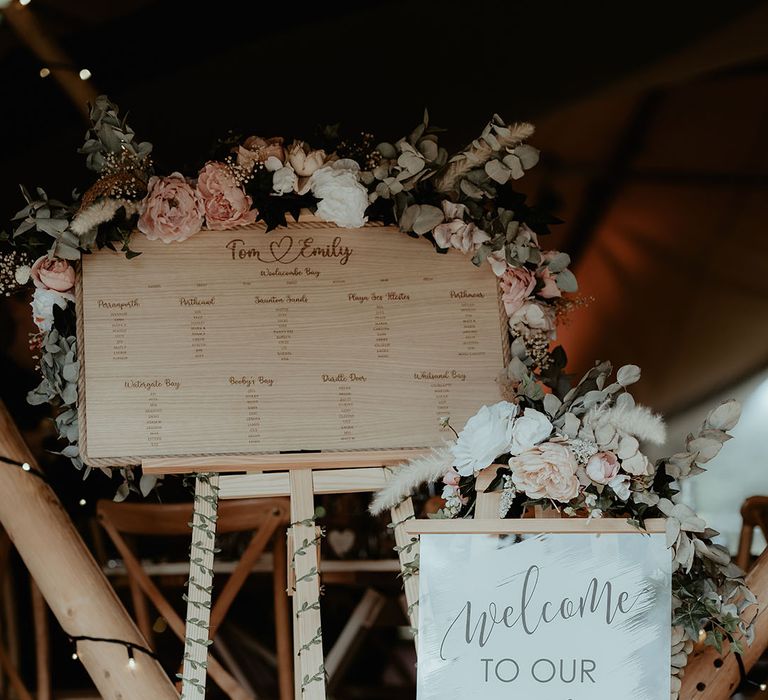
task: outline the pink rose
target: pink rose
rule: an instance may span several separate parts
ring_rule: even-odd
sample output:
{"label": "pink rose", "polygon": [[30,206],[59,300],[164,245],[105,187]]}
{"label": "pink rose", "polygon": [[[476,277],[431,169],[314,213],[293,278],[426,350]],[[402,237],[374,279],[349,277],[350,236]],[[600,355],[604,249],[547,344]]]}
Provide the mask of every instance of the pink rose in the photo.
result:
{"label": "pink rose", "polygon": [[593,482],[604,485],[612,481],[617,474],[619,469],[619,462],[615,454],[609,451],[595,453],[586,464],[586,473]]}
{"label": "pink rose", "polygon": [[573,452],[566,446],[560,443],[548,442],[537,446],[517,456],[512,457],[509,462],[512,473],[512,480],[517,490],[523,491],[531,498],[546,498],[565,503],[576,497],[579,492],[579,482],[576,475],[577,463]]}
{"label": "pink rose", "polygon": [[183,241],[200,231],[202,226],[205,209],[203,200],[198,191],[190,186],[180,173],[174,173],[167,177],[151,177],[148,184],[148,193],[142,204],[144,209],[138,220],[137,227],[150,240],[160,240],[166,243]]}
{"label": "pink rose", "polygon": [[531,294],[536,285],[536,280],[533,274],[527,269],[523,267],[508,267],[506,271],[500,279],[500,284],[502,291],[502,299],[509,317],[520,309]]}
{"label": "pink rose", "polygon": [[465,205],[451,202],[447,200],[441,202],[446,222],[437,225],[433,231],[434,238],[438,246],[442,248],[454,247],[464,253],[474,252],[480,245],[491,239],[488,234],[473,223],[465,222],[463,218],[467,210]]}
{"label": "pink rose", "polygon": [[62,293],[70,291],[74,285],[75,281],[75,271],[68,261],[57,258],[50,258],[46,255],[37,259],[30,270],[30,275],[36,288],[51,290]]}
{"label": "pink rose", "polygon": [[557,285],[555,278],[548,267],[542,267],[537,274],[538,278],[543,284],[542,288],[537,291],[538,296],[548,299],[562,296],[562,292]]}
{"label": "pink rose", "polygon": [[252,200],[237,183],[228,167],[222,163],[214,162],[208,162],[199,173],[197,187],[199,192],[203,199],[205,210],[206,222],[209,229],[224,230],[240,225],[253,223],[257,216],[257,210],[251,210]]}
{"label": "pink rose", "polygon": [[245,140],[243,144],[237,148],[237,164],[250,172],[256,163],[265,163],[271,158],[276,159],[281,165],[285,162],[286,156],[282,137],[263,138],[255,136],[251,136]]}

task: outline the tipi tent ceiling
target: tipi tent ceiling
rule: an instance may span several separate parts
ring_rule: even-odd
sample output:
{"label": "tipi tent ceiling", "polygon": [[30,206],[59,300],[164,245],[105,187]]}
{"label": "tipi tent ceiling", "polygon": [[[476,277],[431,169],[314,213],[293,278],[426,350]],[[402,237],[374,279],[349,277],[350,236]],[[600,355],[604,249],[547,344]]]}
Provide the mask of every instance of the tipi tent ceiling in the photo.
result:
{"label": "tipi tent ceiling", "polygon": [[[599,358],[641,364],[645,375],[638,397],[667,412],[679,409],[768,364],[768,239],[764,234],[768,203],[768,5],[764,3],[646,3],[630,17],[626,5],[597,3],[394,2],[262,5],[212,13],[181,2],[34,0],[29,7],[76,64],[92,68],[96,85],[130,110],[136,130],[154,143],[160,169],[192,168],[204,158],[209,141],[230,127],[266,134],[299,132],[340,119],[390,138],[409,130],[426,104],[435,122],[451,129],[445,138],[453,148],[474,137],[491,112],[538,122],[534,143],[543,149],[544,160],[523,183],[530,195],[554,197],[564,223],[550,236],[551,245],[572,253],[583,293],[595,299],[560,332],[576,373]],[[0,70],[8,100],[0,117],[5,154],[0,180],[3,219],[16,210],[15,182],[49,184],[52,193],[64,194],[85,175],[75,149],[83,132],[79,115],[51,82],[37,79],[38,62],[5,22],[0,25]]]}

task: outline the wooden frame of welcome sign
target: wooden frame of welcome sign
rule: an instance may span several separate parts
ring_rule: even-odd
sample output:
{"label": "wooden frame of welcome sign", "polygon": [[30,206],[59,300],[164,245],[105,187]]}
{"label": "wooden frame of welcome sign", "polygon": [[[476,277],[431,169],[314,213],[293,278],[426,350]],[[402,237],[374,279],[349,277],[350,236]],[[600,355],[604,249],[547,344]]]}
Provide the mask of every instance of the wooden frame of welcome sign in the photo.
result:
{"label": "wooden frame of welcome sign", "polygon": [[[141,466],[146,474],[215,473],[209,480],[197,483],[196,506],[210,510],[211,488],[219,488],[222,499],[290,495],[291,504],[289,593],[293,595],[295,698],[325,699],[314,500],[314,494],[371,491],[383,487],[391,472],[387,469],[443,441],[439,420],[446,415],[461,424],[483,404],[499,401],[498,376],[509,360],[509,335],[497,280],[488,266],[476,267],[457,250],[440,256],[427,240],[413,240],[393,227],[372,225],[356,230],[340,229],[303,214],[301,221],[267,234],[260,225],[229,231],[205,231],[177,246],[134,237],[130,245],[143,254],[130,262],[108,250],[84,258],[77,286],[78,351],[80,362],[80,447],[85,463],[95,466]],[[403,525],[414,516],[409,498],[391,510],[403,568],[415,567],[419,551],[407,545]],[[189,687],[205,687],[207,645],[193,645],[182,674]],[[206,601],[191,587],[186,636],[199,639],[207,630]],[[417,576],[405,582],[409,616],[415,620]],[[199,552],[200,564],[209,572],[213,562],[212,548]],[[217,476],[229,472],[257,472],[239,476]],[[211,512],[199,513],[210,522]]]}
{"label": "wooden frame of welcome sign", "polygon": [[513,697],[534,697],[538,700],[615,700],[618,696],[640,700],[668,700],[670,692],[671,555],[665,541],[663,520],[648,520],[644,532],[620,519],[599,520],[534,518],[513,520],[413,520],[405,526],[409,536],[420,539],[418,666],[418,700],[449,700],[476,697],[492,700]]}

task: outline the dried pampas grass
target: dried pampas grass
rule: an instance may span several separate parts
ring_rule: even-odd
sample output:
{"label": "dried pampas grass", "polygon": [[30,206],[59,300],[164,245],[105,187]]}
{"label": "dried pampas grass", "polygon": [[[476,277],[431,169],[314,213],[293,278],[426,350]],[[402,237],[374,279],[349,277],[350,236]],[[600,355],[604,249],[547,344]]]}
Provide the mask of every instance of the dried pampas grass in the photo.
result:
{"label": "dried pampas grass", "polygon": [[529,123],[523,122],[510,124],[507,128],[510,133],[504,134],[495,133],[494,135],[499,147],[495,148],[482,137],[476,140],[464,151],[453,158],[447,165],[442,173],[438,175],[435,181],[435,188],[440,192],[449,192],[454,189],[459,179],[470,170],[483,165],[490,160],[493,154],[502,150],[515,147],[530,137],[535,132],[535,127]]}
{"label": "dried pampas grass", "polygon": [[422,457],[413,459],[395,468],[393,476],[384,488],[376,494],[369,508],[370,514],[377,515],[399,504],[413,492],[420,485],[437,481],[443,477],[453,466],[453,456],[449,447],[432,449],[430,453]]}
{"label": "dried pampas grass", "polygon": [[139,211],[139,203],[128,200],[108,198],[103,198],[80,209],[71,222],[70,228],[77,236],[82,236],[101,224],[112,220],[120,208],[124,208],[127,218]]}
{"label": "dried pampas grass", "polygon": [[659,445],[666,443],[666,427],[662,417],[655,414],[647,407],[634,405],[620,405],[607,409],[593,409],[586,419],[586,424],[597,425],[603,425],[610,424],[618,430],[644,441]]}

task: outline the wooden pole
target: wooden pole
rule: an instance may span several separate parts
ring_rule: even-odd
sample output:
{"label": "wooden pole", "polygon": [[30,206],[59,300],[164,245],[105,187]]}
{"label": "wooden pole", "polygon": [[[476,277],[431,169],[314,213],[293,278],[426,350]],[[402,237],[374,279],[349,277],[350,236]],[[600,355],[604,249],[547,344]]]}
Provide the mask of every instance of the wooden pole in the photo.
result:
{"label": "wooden pole", "polygon": [[[55,494],[41,479],[17,467],[0,463],[0,523],[6,530],[52,611],[68,635],[118,639],[142,646],[146,643],[79,535]],[[178,693],[158,662],[142,653],[135,652],[135,668],[129,668],[127,652],[123,646],[105,643],[83,641],[78,643],[78,655],[104,700],[125,700],[129,698],[151,698],[155,700],[178,700]],[[0,456],[35,465],[34,459],[4,405],[0,402]]]}
{"label": "wooden pole", "polygon": [[[740,672],[735,655],[731,652],[722,657],[713,647],[705,647],[702,651],[695,653],[691,656],[683,678],[680,700],[718,700],[731,697],[740,683]],[[748,574],[746,582],[758,599],[757,614],[754,605],[745,612],[746,616],[758,615],[755,624],[755,638],[751,646],[745,646],[745,653],[742,658],[746,671],[750,670],[760,658],[768,646],[768,562],[768,549],[762,554]]]}

